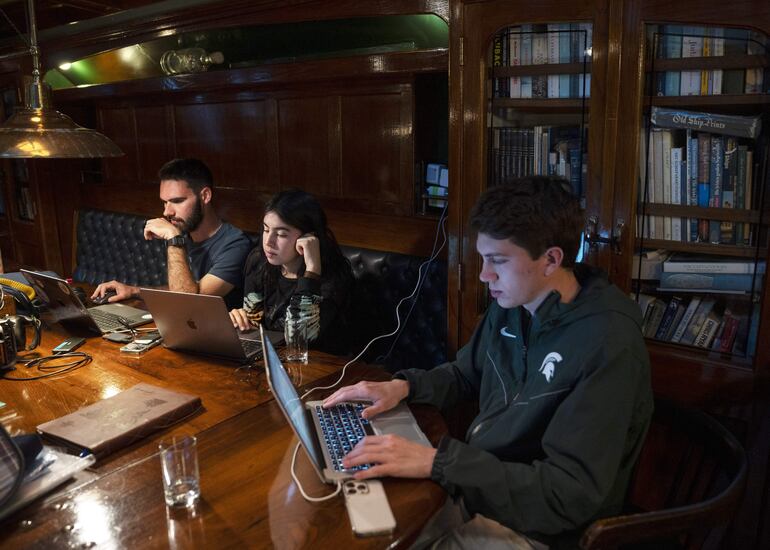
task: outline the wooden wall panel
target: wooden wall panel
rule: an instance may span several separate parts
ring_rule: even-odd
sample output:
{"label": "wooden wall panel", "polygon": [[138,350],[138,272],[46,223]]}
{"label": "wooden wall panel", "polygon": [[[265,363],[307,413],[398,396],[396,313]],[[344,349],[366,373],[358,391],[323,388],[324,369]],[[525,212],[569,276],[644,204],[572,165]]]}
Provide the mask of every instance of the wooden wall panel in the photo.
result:
{"label": "wooden wall panel", "polygon": [[172,121],[167,107],[160,105],[137,106],[134,110],[137,138],[138,157],[137,161],[138,179],[140,184],[157,185],[157,172],[162,165],[176,156]]}
{"label": "wooden wall panel", "polygon": [[411,154],[411,120],[402,120],[402,93],[390,94],[348,95],[341,98],[340,164],[345,167],[341,174],[341,189],[343,198],[361,199],[394,205],[403,214],[404,207],[408,208],[411,195],[411,180],[403,169],[405,165],[411,172]]}
{"label": "wooden wall panel", "polygon": [[221,216],[247,231],[259,231],[264,201],[277,190],[298,186],[318,196],[341,243],[423,256],[430,254],[437,220],[414,215],[414,79],[412,75],[378,81],[366,79],[331,80],[309,86],[293,84],[277,88],[268,87],[246,90],[224,89],[168,93],[146,93],[136,97],[99,97],[92,100],[103,130],[128,152],[127,159],[105,160],[103,178],[93,178],[84,183],[80,208],[97,208],[155,216],[160,215],[156,174],[159,167],[172,157],[199,157],[211,167],[216,182],[215,205]]}
{"label": "wooden wall panel", "polygon": [[330,158],[330,146],[334,139],[329,134],[334,134],[334,99],[328,96],[323,97],[303,97],[282,99],[278,101],[278,145],[280,180],[280,188],[298,187],[318,195],[337,195],[339,175],[331,169]]}
{"label": "wooden wall panel", "polygon": [[121,157],[103,159],[104,178],[112,183],[127,183],[135,186],[138,177],[137,138],[133,106],[121,106],[119,107],[109,107],[101,109],[99,114],[101,130],[109,137],[122,149],[125,155]]}
{"label": "wooden wall panel", "polygon": [[174,106],[174,125],[176,138],[177,156],[198,158],[204,161],[212,171],[216,185],[221,188],[244,189],[255,189],[255,183],[268,173],[268,146],[266,125],[270,122],[264,101],[243,101],[239,102],[184,104]]}

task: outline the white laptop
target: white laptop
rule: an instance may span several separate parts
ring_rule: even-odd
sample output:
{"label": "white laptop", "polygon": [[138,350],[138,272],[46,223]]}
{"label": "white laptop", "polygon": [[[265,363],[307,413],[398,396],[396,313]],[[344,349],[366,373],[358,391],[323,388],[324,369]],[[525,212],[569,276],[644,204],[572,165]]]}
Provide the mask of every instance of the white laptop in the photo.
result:
{"label": "white laptop", "polygon": [[[220,357],[241,362],[246,362],[260,357],[262,348],[258,330],[242,332],[233,326],[225,303],[222,297],[209,295],[185,293],[145,288],[140,288],[140,295],[151,313],[163,340],[164,346],[170,349]],[[283,333],[268,331],[269,339],[277,344],[283,340]]]}
{"label": "white laptop", "polygon": [[66,280],[51,275],[22,269],[21,272],[35,290],[47,303],[48,309],[55,321],[60,323],[67,328],[82,328],[102,334],[137,326],[151,322],[152,318],[148,311],[136,308],[119,303],[110,303],[87,308],[75,292],[73,288]]}
{"label": "white laptop", "polygon": [[356,470],[345,470],[341,464],[342,457],[365,435],[395,434],[431,448],[430,442],[421,430],[405,402],[367,422],[360,417],[360,412],[366,405],[362,403],[351,403],[339,404],[333,409],[322,409],[322,400],[303,403],[280,360],[272,344],[260,326],[264,351],[263,355],[269,386],[278,404],[306,452],[311,463],[322,481],[332,483],[352,477]]}

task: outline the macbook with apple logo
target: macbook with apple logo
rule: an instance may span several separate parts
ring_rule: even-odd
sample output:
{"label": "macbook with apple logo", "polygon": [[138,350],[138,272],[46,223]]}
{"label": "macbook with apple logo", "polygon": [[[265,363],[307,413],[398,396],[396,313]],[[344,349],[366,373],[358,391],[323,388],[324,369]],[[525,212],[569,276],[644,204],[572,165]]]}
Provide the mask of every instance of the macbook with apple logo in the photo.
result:
{"label": "macbook with apple logo", "polygon": [[[233,326],[225,303],[222,297],[198,294],[184,293],[146,288],[140,288],[140,296],[151,313],[163,340],[163,345],[169,349],[225,358],[240,362],[247,362],[262,356],[262,348],[258,329],[243,332]],[[276,345],[283,341],[283,333],[266,330],[266,336]]]}

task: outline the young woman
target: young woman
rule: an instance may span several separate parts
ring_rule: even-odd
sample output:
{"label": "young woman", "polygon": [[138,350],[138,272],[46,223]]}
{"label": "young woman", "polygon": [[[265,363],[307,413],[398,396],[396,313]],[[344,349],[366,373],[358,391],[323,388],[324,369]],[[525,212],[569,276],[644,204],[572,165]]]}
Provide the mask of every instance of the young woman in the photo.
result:
{"label": "young woman", "polygon": [[300,190],[287,190],[274,195],[266,205],[263,220],[262,246],[254,249],[247,258],[244,270],[244,308],[231,310],[230,315],[234,325],[242,330],[247,330],[261,322],[267,330],[283,331],[286,318],[298,318],[306,320],[308,340],[313,347],[333,352],[345,352],[344,337],[345,318],[353,279],[351,267],[341,251],[332,232],[328,227],[325,213],[313,195]]}

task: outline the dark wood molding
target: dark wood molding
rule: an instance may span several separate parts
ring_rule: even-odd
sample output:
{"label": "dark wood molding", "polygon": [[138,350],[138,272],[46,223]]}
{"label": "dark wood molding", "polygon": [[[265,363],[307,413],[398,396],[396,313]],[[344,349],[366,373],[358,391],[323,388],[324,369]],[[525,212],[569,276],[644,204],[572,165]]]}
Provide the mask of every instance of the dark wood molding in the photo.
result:
{"label": "dark wood molding", "polygon": [[171,35],[217,28],[236,27],[246,25],[264,25],[296,22],[393,15],[432,13],[448,21],[448,0],[381,0],[375,4],[351,0],[342,0],[335,2],[320,0],[235,0],[216,2],[124,24],[120,28],[110,27],[63,37],[41,41],[43,67],[51,66],[68,59],[77,59],[100,52]]}

